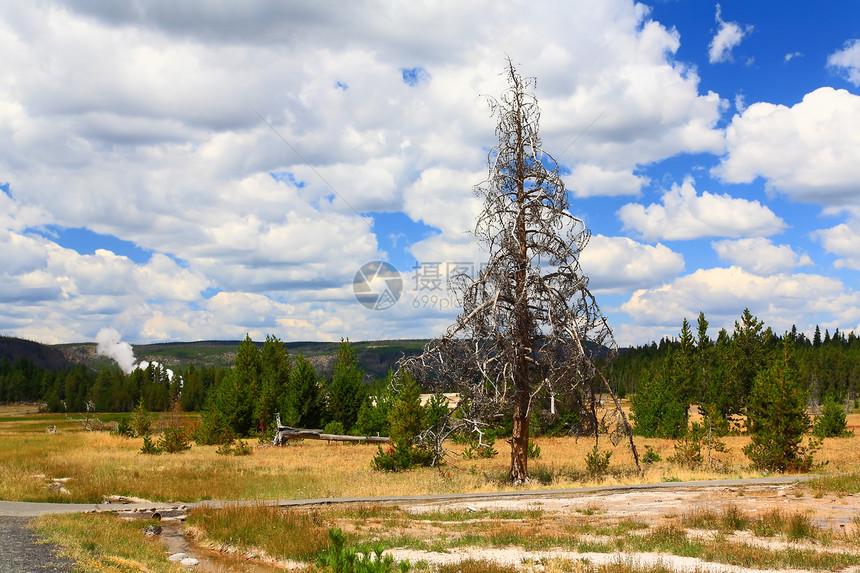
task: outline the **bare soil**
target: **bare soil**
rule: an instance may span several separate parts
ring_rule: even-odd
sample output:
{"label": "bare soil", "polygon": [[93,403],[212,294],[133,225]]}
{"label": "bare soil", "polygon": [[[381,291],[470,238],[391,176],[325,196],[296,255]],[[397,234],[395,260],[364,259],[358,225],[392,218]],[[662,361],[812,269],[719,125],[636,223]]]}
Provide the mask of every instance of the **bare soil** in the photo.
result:
{"label": "bare soil", "polygon": [[[818,498],[800,484],[779,485],[762,485],[735,487],[680,487],[672,489],[597,493],[561,497],[521,499],[502,498],[489,500],[417,504],[406,508],[414,514],[428,514],[444,510],[488,511],[541,509],[545,520],[555,516],[575,519],[591,525],[610,525],[629,520],[644,522],[653,527],[678,522],[679,517],[700,511],[709,511],[719,514],[731,506],[752,517],[777,509],[789,514],[807,513],[817,528],[836,532],[834,539],[841,540],[825,545],[811,541],[790,542],[773,538],[757,538],[748,531],[738,531],[728,536],[728,540],[775,549],[795,548],[824,552],[860,553],[860,546],[847,540],[860,537],[860,494],[839,496],[830,494]],[[389,551],[397,560],[424,561],[430,564],[449,564],[469,559],[492,560],[506,565],[539,564],[547,559],[587,560],[594,565],[622,562],[645,566],[660,564],[678,571],[732,572],[763,571],[726,564],[705,562],[699,559],[658,553],[580,553],[564,550],[530,551],[514,548],[458,548],[443,552],[436,552],[396,549]],[[714,532],[688,530],[688,535],[709,536]],[[851,567],[844,571],[860,571],[860,567]]]}

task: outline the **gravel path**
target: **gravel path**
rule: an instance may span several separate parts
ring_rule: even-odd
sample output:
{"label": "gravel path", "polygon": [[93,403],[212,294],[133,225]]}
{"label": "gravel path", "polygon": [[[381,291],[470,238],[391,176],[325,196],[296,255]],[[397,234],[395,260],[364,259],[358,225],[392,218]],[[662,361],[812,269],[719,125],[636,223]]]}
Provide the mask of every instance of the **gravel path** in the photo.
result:
{"label": "gravel path", "polygon": [[72,570],[73,562],[57,556],[57,546],[37,543],[37,539],[33,532],[26,527],[31,517],[0,516],[0,568],[5,573],[68,572]]}

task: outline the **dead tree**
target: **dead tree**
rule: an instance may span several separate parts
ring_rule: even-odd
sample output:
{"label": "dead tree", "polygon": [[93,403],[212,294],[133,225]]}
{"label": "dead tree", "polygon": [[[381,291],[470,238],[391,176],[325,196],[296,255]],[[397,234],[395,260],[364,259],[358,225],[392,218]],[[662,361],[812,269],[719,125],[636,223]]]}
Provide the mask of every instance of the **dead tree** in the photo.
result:
{"label": "dead tree", "polygon": [[385,436],[354,436],[348,435],[326,434],[321,429],[303,429],[279,425],[278,429],[274,436],[272,444],[276,446],[285,446],[290,439],[307,439],[358,443],[389,443],[390,439]]}
{"label": "dead tree", "polygon": [[[609,359],[616,349],[612,333],[589,288],[577,258],[591,236],[583,221],[570,213],[567,195],[556,160],[543,150],[538,133],[539,107],[533,92],[535,80],[521,77],[508,59],[507,79],[509,86],[500,99],[488,98],[492,114],[498,118],[496,133],[499,143],[488,156],[489,176],[474,190],[485,201],[474,234],[489,254],[487,265],[475,279],[462,275],[452,285],[464,309],[444,336],[430,343],[421,356],[403,363],[425,387],[436,384],[460,391],[462,399],[457,423],[480,427],[501,414],[512,417],[510,482],[522,483],[528,480],[527,463],[530,412],[539,394],[555,399],[578,393],[578,398],[592,404],[597,398],[594,387],[613,393],[598,363]],[[615,397],[615,437],[633,439],[629,424]],[[438,428],[427,435],[438,444],[440,435],[447,435],[447,430]]]}

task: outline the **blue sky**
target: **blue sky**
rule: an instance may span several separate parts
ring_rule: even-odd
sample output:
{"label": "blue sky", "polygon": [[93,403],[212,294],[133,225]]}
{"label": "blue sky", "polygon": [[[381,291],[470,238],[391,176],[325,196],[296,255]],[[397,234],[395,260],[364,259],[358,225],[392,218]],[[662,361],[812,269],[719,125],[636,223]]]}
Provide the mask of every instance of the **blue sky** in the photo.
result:
{"label": "blue sky", "polygon": [[[95,339],[100,330],[113,329],[129,342],[279,337],[285,340],[424,338],[440,335],[456,314],[456,298],[445,288],[450,268],[478,269],[486,256],[468,235],[480,206],[471,189],[485,178],[495,125],[482,96],[500,94],[506,55],[537,84],[544,147],[562,164],[574,214],[583,218],[594,234],[580,261],[620,345],[639,344],[677,333],[681,320],[705,312],[715,334],[748,308],[776,330],[860,330],[860,9],[856,2],[719,2],[588,0],[542,2],[334,3],[242,2],[223,9],[206,2],[99,3],[82,0],[5,3],[0,10],[0,191],[0,333],[52,343]],[[358,303],[353,293],[358,268],[376,259],[394,264],[404,279],[398,303],[379,311]]]}

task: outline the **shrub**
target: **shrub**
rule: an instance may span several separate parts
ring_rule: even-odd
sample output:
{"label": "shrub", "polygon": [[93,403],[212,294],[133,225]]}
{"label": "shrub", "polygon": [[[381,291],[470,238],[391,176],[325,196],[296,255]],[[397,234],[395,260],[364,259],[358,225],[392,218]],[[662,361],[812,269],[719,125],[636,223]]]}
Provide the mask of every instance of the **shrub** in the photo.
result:
{"label": "shrub", "polygon": [[652,447],[646,444],[645,449],[646,450],[642,458],[642,463],[647,464],[656,463],[661,461],[662,457],[658,453],[654,451]]}
{"label": "shrub", "polygon": [[667,460],[689,469],[695,469],[701,466],[704,460],[701,452],[703,429],[698,423],[693,423],[691,428],[686,435],[680,438],[675,441],[675,454]]}
{"label": "shrub", "polygon": [[249,455],[253,453],[253,447],[243,440],[239,439],[240,440],[234,440],[222,444],[216,449],[216,453],[222,455],[232,455],[236,456]]}
{"label": "shrub", "polygon": [[143,444],[140,453],[150,455],[157,455],[162,453],[160,447],[154,442],[149,434],[145,434],[143,438]]}
{"label": "shrub", "polygon": [[607,472],[612,452],[608,451],[600,452],[596,443],[591,452],[586,455],[586,471],[590,477],[603,477]]}
{"label": "shrub", "polygon": [[372,468],[378,471],[394,472],[407,470],[413,466],[412,447],[401,445],[399,446],[390,446],[383,450],[381,446],[378,446],[378,453],[371,462]]}
{"label": "shrub", "polygon": [[191,448],[188,437],[185,431],[182,427],[174,426],[166,427],[158,443],[159,449],[166,453],[176,453],[187,450]]}
{"label": "shrub", "polygon": [[467,440],[467,445],[462,454],[465,459],[489,459],[498,455],[498,451],[494,447],[496,437],[494,432],[487,430],[477,435],[477,440],[474,434]]}
{"label": "shrub", "polygon": [[377,455],[372,462],[372,468],[382,471],[402,471],[417,465],[430,465],[435,457],[427,447],[414,445],[417,435],[424,429],[425,411],[420,402],[420,389],[415,381],[407,371],[400,371],[393,383],[399,388],[392,401],[388,419],[390,430],[391,445],[384,452],[380,446]]}
{"label": "shrub", "polygon": [[177,400],[174,404],[171,410],[167,415],[166,424],[161,437],[158,442],[158,446],[163,452],[170,453],[177,453],[191,448],[188,435],[181,422],[181,417],[182,411],[180,402]]}
{"label": "shrub", "polygon": [[[333,528],[328,531],[331,543],[330,547],[317,558],[317,567],[333,573],[392,573],[395,569],[395,561],[391,555],[383,555],[383,548],[379,546],[374,547],[372,551],[364,554],[356,553],[355,548],[345,547],[345,536],[339,528]],[[409,562],[400,562],[398,569],[404,573],[410,570]]]}
{"label": "shrub", "polygon": [[325,426],[322,433],[326,434],[337,435],[345,435],[345,429],[343,423],[339,421],[329,421]]}
{"label": "shrub", "polygon": [[121,436],[128,437],[134,437],[134,429],[131,423],[131,416],[128,414],[121,416],[117,423],[116,433]]}
{"label": "shrub", "polygon": [[228,443],[232,442],[235,438],[235,433],[218,410],[214,408],[210,408],[203,411],[201,418],[201,422],[195,429],[193,435],[194,442],[200,445],[212,445]]}
{"label": "shrub", "polygon": [[131,414],[129,424],[131,428],[136,436],[145,436],[151,431],[155,416],[144,408],[142,398]]}
{"label": "shrub", "polygon": [[818,438],[841,437],[846,437],[851,434],[847,430],[847,423],[845,409],[843,405],[836,401],[833,396],[827,396],[822,403],[822,414],[816,418],[813,429],[813,434]]}
{"label": "shrub", "polygon": [[539,459],[541,454],[541,448],[534,441],[530,440],[529,441],[527,453],[527,457],[530,459]]}

